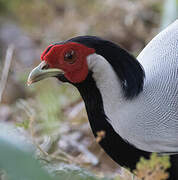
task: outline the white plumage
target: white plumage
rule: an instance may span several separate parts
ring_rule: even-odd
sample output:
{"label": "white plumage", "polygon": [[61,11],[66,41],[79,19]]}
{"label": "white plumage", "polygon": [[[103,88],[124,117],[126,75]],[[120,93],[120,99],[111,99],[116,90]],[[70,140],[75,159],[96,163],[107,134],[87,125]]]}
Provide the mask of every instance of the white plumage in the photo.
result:
{"label": "white plumage", "polygon": [[145,71],[145,80],[142,92],[136,97],[130,100],[125,98],[122,93],[122,90],[118,78],[110,64],[102,56],[95,54],[90,55],[87,59],[89,68],[93,71],[93,76],[100,91],[103,99],[104,109],[106,114],[109,119],[109,122],[117,133],[124,139],[138,148],[146,151],[155,152],[178,152],[178,21],[176,21],[162,32],[157,35],[144,49],[137,58]]}

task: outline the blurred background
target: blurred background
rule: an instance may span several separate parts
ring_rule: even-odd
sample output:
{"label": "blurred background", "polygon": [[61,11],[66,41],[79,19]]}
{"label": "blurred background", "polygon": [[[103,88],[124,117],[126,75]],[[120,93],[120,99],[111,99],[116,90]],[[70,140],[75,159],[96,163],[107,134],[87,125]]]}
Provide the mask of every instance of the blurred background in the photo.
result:
{"label": "blurred background", "polygon": [[97,144],[91,132],[82,100],[79,94],[75,88],[68,84],[62,85],[55,79],[48,79],[28,87],[26,81],[29,73],[40,61],[40,55],[46,46],[54,42],[65,40],[78,35],[96,35],[119,44],[136,56],[151,39],[160,31],[177,18],[177,4],[176,0],[92,0],[77,0],[73,1],[69,0],[0,0],[0,122],[10,124],[26,133],[28,137],[32,140],[39,151],[40,156],[46,159],[51,156],[50,163],[54,163],[76,164],[87,169],[98,176],[109,176],[114,174],[120,172],[120,168],[109,158]]}

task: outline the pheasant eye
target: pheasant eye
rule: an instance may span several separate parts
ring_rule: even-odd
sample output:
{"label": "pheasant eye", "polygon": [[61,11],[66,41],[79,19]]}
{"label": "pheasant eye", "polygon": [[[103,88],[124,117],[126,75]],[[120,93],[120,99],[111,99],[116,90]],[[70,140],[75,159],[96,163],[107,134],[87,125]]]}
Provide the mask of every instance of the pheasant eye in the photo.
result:
{"label": "pheasant eye", "polygon": [[66,53],[64,57],[64,60],[70,64],[73,64],[76,60],[76,55],[74,51],[72,49],[71,51]]}

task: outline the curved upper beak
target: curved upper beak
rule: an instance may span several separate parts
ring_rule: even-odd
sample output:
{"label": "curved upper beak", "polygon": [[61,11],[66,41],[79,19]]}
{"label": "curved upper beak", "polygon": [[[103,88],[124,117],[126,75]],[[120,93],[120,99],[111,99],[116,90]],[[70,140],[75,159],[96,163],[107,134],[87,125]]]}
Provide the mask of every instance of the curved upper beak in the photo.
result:
{"label": "curved upper beak", "polygon": [[49,67],[47,63],[44,61],[43,60],[40,64],[31,71],[28,77],[27,84],[29,85],[35,82],[39,81],[48,77],[54,77],[60,74],[64,74],[64,73],[61,69],[53,68],[47,68]]}

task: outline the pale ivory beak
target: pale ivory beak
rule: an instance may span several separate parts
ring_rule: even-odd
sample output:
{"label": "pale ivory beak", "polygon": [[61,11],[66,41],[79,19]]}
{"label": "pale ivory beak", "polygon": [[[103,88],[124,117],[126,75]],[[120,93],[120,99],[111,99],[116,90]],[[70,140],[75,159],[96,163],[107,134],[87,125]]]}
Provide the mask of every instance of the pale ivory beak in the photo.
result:
{"label": "pale ivory beak", "polygon": [[64,71],[60,70],[62,69],[52,68],[47,68],[48,65],[47,64],[45,61],[42,61],[40,64],[31,71],[28,77],[27,84],[30,85],[35,82],[39,81],[48,77],[52,77],[56,76],[60,74],[64,74]]}

